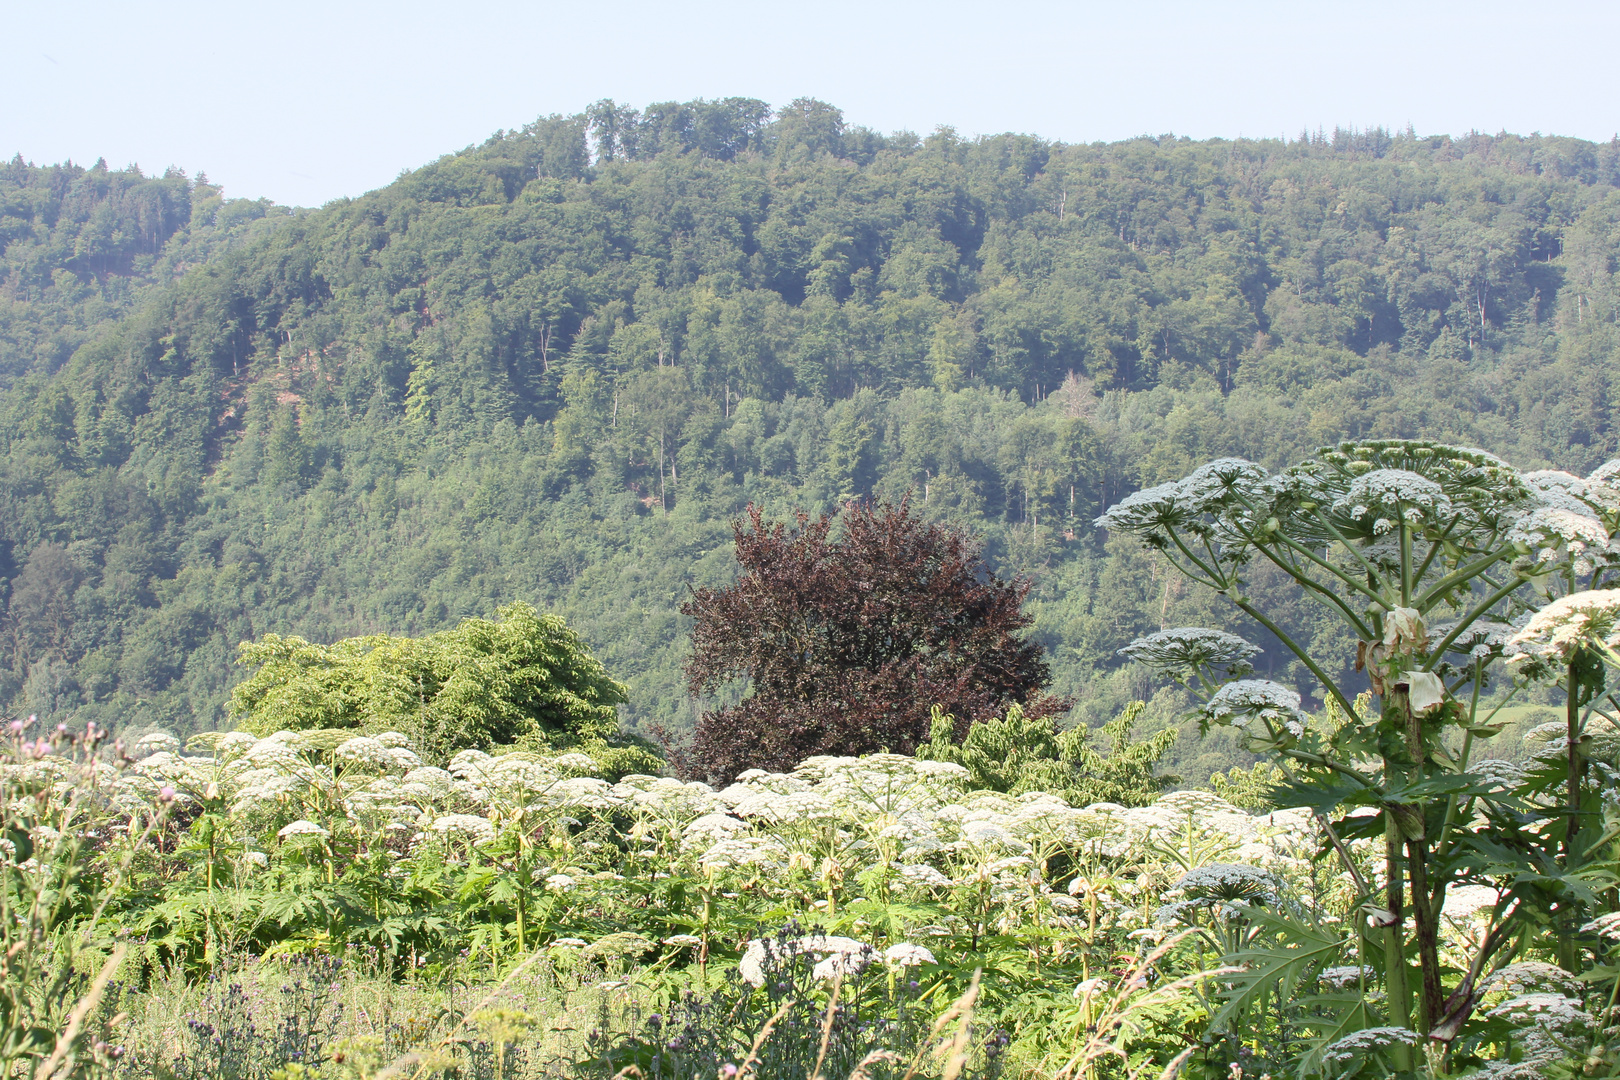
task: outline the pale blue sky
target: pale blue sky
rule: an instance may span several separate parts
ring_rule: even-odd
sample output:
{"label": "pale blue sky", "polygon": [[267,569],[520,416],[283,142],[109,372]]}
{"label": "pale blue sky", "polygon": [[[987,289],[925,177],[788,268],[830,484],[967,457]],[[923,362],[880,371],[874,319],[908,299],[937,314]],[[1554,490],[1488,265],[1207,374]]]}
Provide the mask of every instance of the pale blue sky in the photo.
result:
{"label": "pale blue sky", "polygon": [[345,3],[20,2],[0,0],[7,77],[0,100],[0,152],[44,163],[66,159],[204,170],[230,193],[310,206],[386,184],[402,170],[550,112],[572,113],[605,96],[640,107],[650,101],[740,95],[780,104],[802,95],[840,105],[849,123],[924,133],[946,123],[967,134],[1020,131],[1071,141],[1111,140],[1141,134],[1295,136],[1302,128],[1412,124],[1422,133],[1534,131],[1607,139],[1620,129],[1615,50],[1620,41],[1620,4],[1583,2],[1199,3],[881,2],[717,3]]}

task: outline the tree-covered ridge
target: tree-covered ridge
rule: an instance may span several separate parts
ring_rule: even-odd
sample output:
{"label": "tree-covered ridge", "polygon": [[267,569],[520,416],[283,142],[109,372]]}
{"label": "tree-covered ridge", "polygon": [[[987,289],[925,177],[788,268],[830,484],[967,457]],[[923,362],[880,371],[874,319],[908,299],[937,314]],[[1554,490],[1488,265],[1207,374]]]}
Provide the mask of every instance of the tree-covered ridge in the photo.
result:
{"label": "tree-covered ridge", "polygon": [[[0,575],[7,580],[8,665],[0,695],[18,709],[205,728],[221,720],[236,643],[272,631],[324,642],[361,633],[423,633],[519,599],[561,612],[630,692],[630,722],[688,724],[697,710],[681,686],[686,588],[728,579],[730,520],[752,499],[776,516],[873,494],[982,531],[995,567],[1035,577],[1029,608],[1062,692],[1100,721],[1137,693],[1114,651],[1146,629],[1219,621],[1210,602],[1086,524],[1126,492],[1231,453],[1276,466],[1346,436],[1421,435],[1487,447],[1520,465],[1587,469],[1611,455],[1617,145],[1543,137],[1422,138],[1374,131],[1288,141],[1151,139],[1073,147],[1026,136],[883,135],[845,125],[835,108],[806,100],[779,110],[736,99],[546,118],[415,170],[384,189],[299,215],[219,200],[217,189],[176,176],[158,182],[189,215],[154,257],[140,249],[111,277],[69,252],[73,227],[104,211],[6,213],[30,226],[4,246],[0,337],[17,377],[0,403]],[[6,175],[7,208],[97,179],[13,163]],[[138,233],[141,183],[127,176],[101,201]],[[1287,657],[1273,647],[1256,664],[1284,676]]]}
{"label": "tree-covered ridge", "polygon": [[173,280],[208,259],[217,246],[250,235],[267,216],[272,224],[287,213],[263,200],[228,199],[200,173],[194,181],[172,166],[161,176],[146,176],[136,165],[112,171],[102,159],[89,169],[69,163],[36,169],[17,156],[0,169],[0,384],[7,384],[26,371],[60,367],[87,339],[110,331],[113,323],[130,310],[142,286]]}

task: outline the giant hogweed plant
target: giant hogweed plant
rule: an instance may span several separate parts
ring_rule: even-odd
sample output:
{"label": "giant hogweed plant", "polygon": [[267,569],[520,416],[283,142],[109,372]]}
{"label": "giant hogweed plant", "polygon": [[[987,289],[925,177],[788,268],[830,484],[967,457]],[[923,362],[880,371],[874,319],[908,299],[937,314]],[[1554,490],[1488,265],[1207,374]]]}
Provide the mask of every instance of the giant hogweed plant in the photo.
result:
{"label": "giant hogweed plant", "polygon": [[[1134,642],[1123,651],[1187,687],[1200,701],[1202,722],[1239,728],[1253,751],[1269,754],[1287,772],[1292,800],[1317,810],[1330,845],[1363,892],[1367,926],[1357,929],[1359,953],[1382,961],[1388,1015],[1378,1021],[1364,1001],[1355,1006],[1364,1023],[1380,1022],[1448,1044],[1463,1031],[1482,995],[1486,970],[1520,950],[1537,925],[1559,927],[1559,960],[1574,971],[1577,918],[1598,896],[1582,836],[1581,727],[1603,685],[1602,665],[1581,648],[1542,670],[1561,679],[1569,696],[1567,754],[1559,768],[1544,768],[1521,783],[1505,784],[1472,761],[1476,743],[1500,731],[1481,702],[1518,618],[1555,595],[1600,586],[1615,563],[1609,536],[1620,523],[1620,496],[1609,485],[1609,465],[1586,481],[1563,473],[1521,473],[1487,453],[1421,441],[1372,441],[1331,447],[1278,475],[1238,458],[1214,461],[1183,479],[1137,492],[1105,512],[1098,525],[1139,537],[1185,576],[1219,593],[1276,637],[1318,681],[1331,721],[1313,726],[1294,690],[1253,675],[1248,660],[1259,649],[1233,635],[1193,628],[1167,631]],[[1334,674],[1347,666],[1317,656],[1252,600],[1248,582],[1256,563],[1272,564],[1356,636],[1355,672],[1365,672],[1372,695],[1357,702],[1356,688]],[[1460,978],[1447,987],[1440,952],[1440,913],[1449,887],[1460,882],[1491,884],[1500,890],[1491,928]],[[1383,882],[1369,881],[1348,854],[1345,840],[1383,837]],[[1269,992],[1258,978],[1238,979],[1236,994]],[[1413,1068],[1414,1051],[1397,1046],[1398,1067]],[[1252,972],[1284,970],[1246,958]]]}

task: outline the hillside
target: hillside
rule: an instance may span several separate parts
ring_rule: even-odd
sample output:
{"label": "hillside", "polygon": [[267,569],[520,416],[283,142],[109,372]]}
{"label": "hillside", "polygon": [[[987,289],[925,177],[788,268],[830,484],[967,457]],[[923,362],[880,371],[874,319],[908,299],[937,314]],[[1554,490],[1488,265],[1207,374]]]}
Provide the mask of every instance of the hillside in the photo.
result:
{"label": "hillside", "polygon": [[1079,718],[1095,724],[1147,686],[1114,652],[1138,632],[1176,623],[1236,624],[1129,545],[1103,542],[1088,522],[1119,495],[1229,453],[1280,466],[1326,441],[1372,435],[1425,436],[1479,445],[1524,466],[1586,470],[1613,455],[1620,144],[1506,135],[1453,138],[1347,131],[1289,141],[1149,139],[1072,147],[1027,136],[885,135],[845,125],[833,106],[729,99],[547,118],[426,165],[378,191],[306,212],[229,199],[205,178],[14,162],[0,171],[0,570],[6,613],[0,704],[64,720],[193,730],[221,724],[237,642],[269,630],[324,640],[372,630],[421,634],[519,598],[561,612],[631,691],[628,725],[686,727],[696,715],[680,679],[687,588],[731,575],[729,520],[748,502],[821,510],[853,497],[903,498],[985,534],[998,570],[1031,574],[1036,631]]}

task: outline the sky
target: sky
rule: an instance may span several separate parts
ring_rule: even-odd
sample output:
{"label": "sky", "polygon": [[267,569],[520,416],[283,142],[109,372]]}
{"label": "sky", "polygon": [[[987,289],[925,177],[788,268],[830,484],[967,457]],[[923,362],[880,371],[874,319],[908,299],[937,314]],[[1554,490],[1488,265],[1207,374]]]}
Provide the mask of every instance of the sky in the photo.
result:
{"label": "sky", "polygon": [[945,124],[966,135],[1019,131],[1074,143],[1170,133],[1195,137],[1296,136],[1304,129],[1381,125],[1428,134],[1534,132],[1607,140],[1620,131],[1620,70],[1610,53],[1620,34],[1620,3],[1423,0],[1388,3],[1286,2],[883,2],[505,2],[469,4],[306,2],[186,4],[133,0],[55,4],[0,0],[8,77],[0,105],[0,153],[43,164],[67,160],[203,172],[233,195],[308,207],[385,185],[403,171],[546,114],[574,114],[602,97],[628,104],[747,95],[778,105],[809,95],[841,107],[848,123],[925,134]]}

